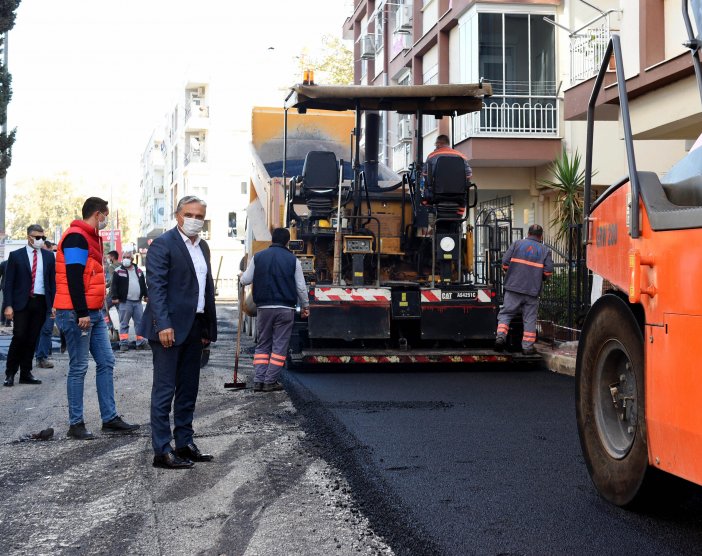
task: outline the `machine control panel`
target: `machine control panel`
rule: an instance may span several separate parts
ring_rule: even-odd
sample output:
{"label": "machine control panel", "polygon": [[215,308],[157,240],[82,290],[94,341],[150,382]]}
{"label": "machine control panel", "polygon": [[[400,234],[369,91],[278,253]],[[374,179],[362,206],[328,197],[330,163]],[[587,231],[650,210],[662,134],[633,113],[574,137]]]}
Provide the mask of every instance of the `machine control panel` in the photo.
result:
{"label": "machine control panel", "polygon": [[304,250],[304,240],[290,240],[288,244],[288,248],[291,252],[296,253],[302,253]]}
{"label": "machine control panel", "polygon": [[303,273],[315,273],[314,264],[314,256],[302,255],[304,256],[298,256],[301,266]]}
{"label": "machine control panel", "polygon": [[346,236],[342,239],[344,243],[342,252],[352,254],[368,254],[373,253],[373,236]]}

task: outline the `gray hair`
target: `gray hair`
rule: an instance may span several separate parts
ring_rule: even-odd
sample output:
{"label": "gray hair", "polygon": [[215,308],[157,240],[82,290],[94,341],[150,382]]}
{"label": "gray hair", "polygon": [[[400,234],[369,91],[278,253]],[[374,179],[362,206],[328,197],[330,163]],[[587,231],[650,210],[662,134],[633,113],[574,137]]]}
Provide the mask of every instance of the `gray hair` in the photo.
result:
{"label": "gray hair", "polygon": [[39,232],[43,233],[44,231],[43,227],[37,224],[33,224],[27,227],[27,235],[29,235],[33,232]]}
{"label": "gray hair", "polygon": [[192,195],[186,196],[181,198],[178,202],[175,213],[179,213],[184,205],[194,203],[198,203],[204,207],[207,207],[207,203],[199,197]]}

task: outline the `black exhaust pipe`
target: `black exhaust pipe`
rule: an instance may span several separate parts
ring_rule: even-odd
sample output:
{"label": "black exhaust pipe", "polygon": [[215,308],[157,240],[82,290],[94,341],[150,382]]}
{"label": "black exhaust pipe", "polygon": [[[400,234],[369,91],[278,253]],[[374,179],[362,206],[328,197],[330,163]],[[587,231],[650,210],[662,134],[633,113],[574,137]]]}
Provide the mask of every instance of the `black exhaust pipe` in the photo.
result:
{"label": "black exhaust pipe", "polygon": [[364,167],[365,181],[367,189],[372,191],[378,189],[378,169],[379,147],[380,113],[376,112],[365,112],[365,154]]}

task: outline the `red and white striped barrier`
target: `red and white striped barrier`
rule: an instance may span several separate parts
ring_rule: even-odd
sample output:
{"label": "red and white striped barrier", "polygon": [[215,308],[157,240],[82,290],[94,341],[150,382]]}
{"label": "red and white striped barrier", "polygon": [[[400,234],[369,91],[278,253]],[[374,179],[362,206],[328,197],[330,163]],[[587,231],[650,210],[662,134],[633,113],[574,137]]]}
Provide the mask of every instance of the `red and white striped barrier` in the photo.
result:
{"label": "red and white striped barrier", "polygon": [[314,297],[316,301],[324,302],[333,301],[359,301],[373,303],[381,303],[386,304],[390,302],[391,298],[391,290],[382,288],[352,288],[330,287],[316,287],[314,291]]}

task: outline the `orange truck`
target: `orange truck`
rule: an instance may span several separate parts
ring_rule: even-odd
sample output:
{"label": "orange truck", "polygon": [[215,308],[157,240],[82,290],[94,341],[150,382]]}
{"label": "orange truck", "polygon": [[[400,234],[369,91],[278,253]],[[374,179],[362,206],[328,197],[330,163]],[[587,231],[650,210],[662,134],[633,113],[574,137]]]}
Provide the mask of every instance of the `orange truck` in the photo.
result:
{"label": "orange truck", "polygon": [[[582,449],[594,486],[605,499],[619,506],[631,506],[650,500],[670,474],[702,485],[702,382],[696,349],[702,330],[702,296],[699,289],[702,266],[702,149],[694,149],[661,181],[656,174],[636,169],[619,35],[613,35],[595,84],[588,110],[588,143],[586,163],[585,212],[588,268],[608,285],[602,295],[590,308],[584,324],[578,350],[576,370],[576,415]],[[594,109],[611,56],[615,57],[621,114],[628,160],[628,177],[611,186],[591,204],[592,149],[594,132]],[[702,74],[696,44],[690,43],[698,81]],[[689,32],[691,28],[685,2],[682,9]]]}

